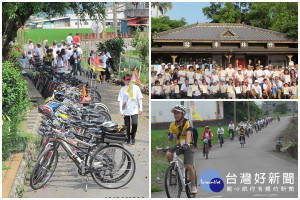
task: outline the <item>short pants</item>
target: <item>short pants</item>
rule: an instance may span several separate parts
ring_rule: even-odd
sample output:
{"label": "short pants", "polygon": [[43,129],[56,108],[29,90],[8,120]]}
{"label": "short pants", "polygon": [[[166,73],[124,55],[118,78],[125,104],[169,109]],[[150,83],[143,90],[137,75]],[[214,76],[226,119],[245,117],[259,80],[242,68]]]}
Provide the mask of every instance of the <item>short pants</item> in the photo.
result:
{"label": "short pants", "polygon": [[184,164],[189,164],[193,166],[194,166],[194,147],[192,147],[194,146],[190,147],[187,149],[181,149],[176,151],[176,153],[178,156],[182,154],[184,155]]}

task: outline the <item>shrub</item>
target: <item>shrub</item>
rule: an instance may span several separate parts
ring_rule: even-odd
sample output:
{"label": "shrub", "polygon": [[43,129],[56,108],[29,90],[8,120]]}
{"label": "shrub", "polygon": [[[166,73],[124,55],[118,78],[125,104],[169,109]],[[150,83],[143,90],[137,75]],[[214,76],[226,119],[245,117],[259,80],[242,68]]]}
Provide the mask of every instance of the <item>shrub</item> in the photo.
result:
{"label": "shrub", "polygon": [[2,158],[6,159],[8,155],[7,153],[10,152],[17,151],[18,147],[16,146],[17,142],[21,139],[18,133],[19,129],[19,125],[25,113],[30,105],[30,100],[28,92],[27,85],[26,81],[22,78],[21,72],[16,63],[4,62],[6,63],[2,63],[2,113],[3,113],[2,117],[3,121],[2,128]]}

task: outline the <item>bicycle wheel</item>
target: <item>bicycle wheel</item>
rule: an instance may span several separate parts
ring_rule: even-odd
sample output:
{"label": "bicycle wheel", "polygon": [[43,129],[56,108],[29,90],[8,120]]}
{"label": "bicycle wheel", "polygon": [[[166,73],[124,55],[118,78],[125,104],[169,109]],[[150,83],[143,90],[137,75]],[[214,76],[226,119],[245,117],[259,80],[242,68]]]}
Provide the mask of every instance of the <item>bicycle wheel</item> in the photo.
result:
{"label": "bicycle wheel", "polygon": [[101,111],[107,111],[105,112],[109,113],[109,109],[108,108],[105,104],[101,103],[95,103],[95,108]]}
{"label": "bicycle wheel", "polygon": [[[115,189],[120,188],[128,184],[134,176],[136,167],[134,159],[131,153],[123,147],[118,145],[108,145],[101,147],[95,151],[90,162],[90,165],[93,171],[91,174],[92,177],[95,182],[102,187],[109,189]],[[125,161],[124,159],[125,156]]]}
{"label": "bicycle wheel", "polygon": [[[185,177],[186,181],[185,179],[187,185],[185,186],[186,192],[187,197],[190,198],[195,198],[196,194],[192,194],[191,192],[192,188],[192,186],[189,176],[188,170],[185,171],[186,175],[185,173]],[[197,187],[197,175],[195,170],[195,183]]]}
{"label": "bicycle wheel", "polygon": [[101,111],[100,113],[99,111],[100,117],[98,119],[100,118],[101,119],[105,121],[103,122],[107,121],[111,121],[111,117],[110,114],[104,111]]}
{"label": "bicycle wheel", "polygon": [[167,169],[165,175],[165,187],[166,193],[168,198],[180,198],[182,190],[182,186],[179,174],[177,170],[177,169],[174,164],[171,164]]}
{"label": "bicycle wheel", "polygon": [[30,177],[30,186],[35,190],[42,188],[49,180],[53,174],[57,165],[58,161],[58,152],[56,148],[52,148],[47,151],[45,151],[40,155],[38,160],[37,160]]}

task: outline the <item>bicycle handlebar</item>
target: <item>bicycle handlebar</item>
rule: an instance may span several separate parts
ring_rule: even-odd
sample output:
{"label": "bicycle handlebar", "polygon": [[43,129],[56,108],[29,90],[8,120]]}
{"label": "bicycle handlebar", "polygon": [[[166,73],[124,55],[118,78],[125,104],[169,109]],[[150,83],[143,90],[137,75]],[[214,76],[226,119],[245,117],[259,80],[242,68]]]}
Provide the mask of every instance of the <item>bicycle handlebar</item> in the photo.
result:
{"label": "bicycle handlebar", "polygon": [[176,144],[176,145],[172,147],[168,147],[168,146],[164,148],[160,148],[157,146],[156,145],[156,150],[162,150],[164,152],[170,151],[171,152],[175,152],[177,150],[182,148],[180,144]]}

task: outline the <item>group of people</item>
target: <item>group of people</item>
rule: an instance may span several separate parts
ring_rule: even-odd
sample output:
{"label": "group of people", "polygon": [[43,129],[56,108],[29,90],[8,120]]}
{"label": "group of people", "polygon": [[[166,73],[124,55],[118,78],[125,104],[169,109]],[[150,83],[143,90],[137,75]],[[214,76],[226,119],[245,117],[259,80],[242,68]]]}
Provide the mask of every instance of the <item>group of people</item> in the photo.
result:
{"label": "group of people", "polygon": [[[42,62],[46,65],[51,66],[56,68],[58,72],[65,72],[69,71],[72,75],[77,76],[79,72],[80,77],[83,74],[81,64],[83,57],[83,51],[80,44],[80,38],[78,32],[73,38],[71,32],[65,40],[58,42],[55,39],[51,44],[48,40],[44,40],[43,43],[34,43],[33,40],[29,39],[27,48],[25,53],[20,57],[19,61],[22,65],[23,69],[22,73],[26,75],[25,68],[26,64],[33,64]],[[107,76],[108,71],[107,68],[107,62],[111,57],[109,53],[103,50],[99,56],[99,60],[101,63],[102,72],[99,74],[103,83],[105,83]],[[88,60],[88,64],[90,64],[90,58],[95,58],[95,51],[91,50],[89,59]]]}
{"label": "group of people", "polygon": [[221,98],[222,99],[290,99],[290,98],[294,99],[298,98],[298,64],[290,65],[286,68],[279,66],[270,65],[266,66],[261,65],[260,60],[258,62],[254,67],[250,59],[249,64],[245,69],[241,64],[234,68],[232,63],[229,63],[227,69],[222,66],[205,64],[197,64],[194,62],[189,66],[185,63],[181,65],[176,63],[173,65],[169,62],[166,66],[163,62],[159,68],[160,69],[155,70],[153,65],[151,68],[151,84],[152,88],[151,93],[152,98],[157,99],[161,99],[165,98],[170,99],[180,99],[184,98],[203,99]]}
{"label": "group of people", "polygon": [[[192,122],[185,118],[186,108],[182,105],[177,105],[172,108],[171,112],[175,115],[174,116],[175,121],[171,123],[169,129],[168,140],[172,141],[174,139],[176,140],[176,144],[181,146],[181,150],[176,152],[177,155],[184,154],[184,163],[187,167],[191,183],[192,183],[192,188],[191,192],[195,194],[197,193],[196,181],[194,165],[194,159],[195,149],[199,147],[197,147],[198,135],[197,128],[193,126]],[[240,142],[242,137],[245,142],[246,138],[245,135],[250,133],[252,130],[252,125],[250,121],[246,120],[243,122],[242,120],[236,127],[232,120],[228,126],[228,132],[233,134],[234,137],[234,132],[237,132]],[[210,148],[212,147],[211,142],[214,136],[209,126],[206,125],[201,138],[204,142],[205,138],[208,142]],[[254,124],[259,123],[261,127],[265,127],[272,122],[272,116],[265,116],[255,121]],[[221,124],[218,124],[217,135],[220,142],[224,143],[224,139],[223,141],[225,131]],[[173,155],[171,152],[167,152],[166,156],[168,161],[171,162],[173,161]],[[205,155],[205,148],[203,148],[203,158]]]}

